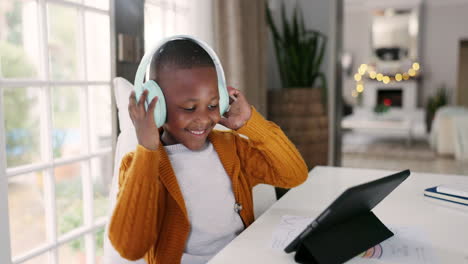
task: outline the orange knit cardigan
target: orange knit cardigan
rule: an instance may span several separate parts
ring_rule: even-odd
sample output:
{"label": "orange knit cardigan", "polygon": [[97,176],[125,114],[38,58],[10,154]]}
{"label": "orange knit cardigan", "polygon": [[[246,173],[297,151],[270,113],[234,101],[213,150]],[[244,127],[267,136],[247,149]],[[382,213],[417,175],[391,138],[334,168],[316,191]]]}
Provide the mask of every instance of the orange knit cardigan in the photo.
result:
{"label": "orange knit cardigan", "polygon": [[[148,264],[179,263],[181,259],[190,230],[190,226],[184,201],[169,159],[161,143],[157,151],[152,151],[138,145],[135,152],[131,152],[124,157],[121,164],[119,179],[119,190],[116,206],[113,212],[109,228],[109,237],[112,244],[122,257],[131,260],[136,260],[144,257]],[[285,188],[295,187],[306,180],[308,171],[304,162],[296,148],[287,138],[278,126],[266,120],[252,107],[252,116],[243,127],[236,131],[213,131],[208,138],[213,145],[227,173],[231,179],[234,196],[237,202],[243,206],[240,215],[246,227],[254,221],[252,189],[256,184],[263,183]],[[248,139],[238,135],[244,134]]]}

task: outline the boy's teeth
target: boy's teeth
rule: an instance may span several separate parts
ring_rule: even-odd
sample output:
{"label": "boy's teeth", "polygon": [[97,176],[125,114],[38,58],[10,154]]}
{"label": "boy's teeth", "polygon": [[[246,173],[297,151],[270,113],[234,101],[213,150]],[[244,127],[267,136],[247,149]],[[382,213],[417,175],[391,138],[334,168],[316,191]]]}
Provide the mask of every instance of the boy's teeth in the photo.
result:
{"label": "boy's teeth", "polygon": [[200,131],[191,131],[193,130],[189,131],[194,134],[195,134],[199,135],[204,133],[204,130]]}

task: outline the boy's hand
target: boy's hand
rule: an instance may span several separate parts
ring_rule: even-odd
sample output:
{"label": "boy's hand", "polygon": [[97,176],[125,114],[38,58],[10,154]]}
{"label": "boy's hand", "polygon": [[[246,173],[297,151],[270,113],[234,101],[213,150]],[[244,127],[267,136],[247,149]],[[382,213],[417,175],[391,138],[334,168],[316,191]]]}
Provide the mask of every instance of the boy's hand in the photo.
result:
{"label": "boy's hand", "polygon": [[129,102],[128,111],[134,125],[138,142],[142,146],[148,149],[153,150],[157,150],[159,146],[160,142],[160,138],[159,131],[155,123],[154,118],[154,111],[156,104],[158,100],[158,97],[154,97],[148,107],[148,111],[145,110],[145,102],[148,94],[148,90],[145,90],[137,103],[136,98],[135,91],[132,91],[130,95]]}
{"label": "boy's hand", "polygon": [[251,107],[243,94],[238,90],[232,87],[228,86],[228,93],[230,97],[236,98],[236,100],[230,99],[230,111],[226,112],[219,122],[220,124],[229,128],[233,130],[236,130],[240,128],[250,119],[251,113]]}

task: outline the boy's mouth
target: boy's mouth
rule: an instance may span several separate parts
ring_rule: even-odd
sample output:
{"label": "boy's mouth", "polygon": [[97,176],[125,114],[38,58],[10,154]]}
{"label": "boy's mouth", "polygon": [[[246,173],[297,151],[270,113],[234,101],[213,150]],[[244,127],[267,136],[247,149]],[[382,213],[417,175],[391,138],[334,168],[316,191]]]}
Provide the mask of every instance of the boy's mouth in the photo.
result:
{"label": "boy's mouth", "polygon": [[187,131],[193,135],[198,136],[204,136],[206,133],[208,129],[198,130],[193,130],[187,129]]}

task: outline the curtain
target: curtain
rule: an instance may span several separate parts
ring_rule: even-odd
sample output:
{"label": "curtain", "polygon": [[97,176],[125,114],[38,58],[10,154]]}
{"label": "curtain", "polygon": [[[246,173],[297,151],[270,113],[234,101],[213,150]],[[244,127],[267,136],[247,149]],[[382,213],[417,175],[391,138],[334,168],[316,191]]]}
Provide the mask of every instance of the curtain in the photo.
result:
{"label": "curtain", "polygon": [[214,36],[215,49],[219,56],[224,69],[228,85],[232,86],[242,91],[246,96],[249,102],[256,107],[259,112],[266,116],[267,110],[266,67],[266,47],[267,28],[265,18],[265,0],[213,0]]}

